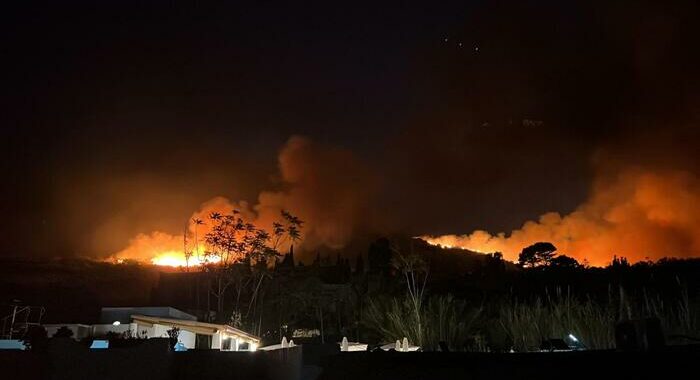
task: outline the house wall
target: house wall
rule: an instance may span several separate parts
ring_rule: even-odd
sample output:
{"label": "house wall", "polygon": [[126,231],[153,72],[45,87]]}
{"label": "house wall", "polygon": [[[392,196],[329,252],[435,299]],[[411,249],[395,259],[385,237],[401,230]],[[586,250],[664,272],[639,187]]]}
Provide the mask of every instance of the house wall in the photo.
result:
{"label": "house wall", "polygon": [[[123,334],[129,332],[130,337],[149,338],[168,338],[168,332],[172,327],[167,325],[155,324],[154,325],[133,323],[122,323],[118,325],[108,324],[83,325],[77,324],[67,324],[45,325],[50,337],[61,327],[65,326],[72,330],[76,339],[81,339],[91,337],[103,337],[109,333]],[[237,351],[241,349],[251,350],[251,345],[247,346],[243,345],[246,340],[237,336],[225,334],[218,332],[212,335],[210,348],[216,350],[222,350],[222,339],[232,339],[228,351]],[[189,349],[194,349],[196,346],[196,333],[181,329],[177,340]]]}
{"label": "house wall", "polygon": [[96,337],[103,336],[110,332],[119,333],[124,333],[131,330],[131,336],[136,336],[138,326],[134,323],[124,323],[116,326],[112,324],[97,324],[93,325],[93,336]]}
{"label": "house wall", "polygon": [[151,338],[158,337],[165,338],[169,337],[168,332],[171,328],[171,327],[158,324],[154,324],[153,327],[153,335],[148,337]]}
{"label": "house wall", "polygon": [[187,348],[189,349],[193,349],[195,348],[196,340],[196,334],[192,332],[188,331],[185,331],[181,330],[180,333],[178,340],[181,343]]}
{"label": "house wall", "polygon": [[[159,338],[168,338],[168,331],[172,327],[157,324],[150,326],[134,323],[116,325],[108,324],[93,325],[91,330],[81,337],[94,336],[100,337],[106,335],[110,332],[121,334],[129,330],[132,337]],[[180,334],[178,337],[178,341],[183,344],[189,349],[195,348],[196,334],[190,331],[180,330]],[[72,325],[57,325],[55,326],[50,326],[46,328],[50,336],[54,333],[62,326],[66,326],[72,330]],[[77,338],[79,336],[73,335]]]}
{"label": "house wall", "polygon": [[136,332],[140,338],[141,337],[144,336],[148,338],[156,337],[155,332],[154,333],[155,329],[154,326],[147,326],[136,323],[135,322],[136,328]]}
{"label": "house wall", "polygon": [[[232,351],[255,351],[257,348],[257,344],[251,343],[245,339],[232,335],[222,334],[220,339],[221,341],[221,350]],[[230,339],[230,347],[227,349],[223,348],[226,346],[225,341]]]}
{"label": "house wall", "polygon": [[212,347],[210,348],[220,350],[221,348],[221,334],[222,333],[218,332],[212,335]]}
{"label": "house wall", "polygon": [[[194,349],[196,340],[196,334],[192,332],[185,330],[181,329],[179,333],[178,340],[181,343],[188,349]],[[149,333],[148,338],[165,338],[169,337],[168,332],[172,327],[158,324],[154,324],[151,331]]]}

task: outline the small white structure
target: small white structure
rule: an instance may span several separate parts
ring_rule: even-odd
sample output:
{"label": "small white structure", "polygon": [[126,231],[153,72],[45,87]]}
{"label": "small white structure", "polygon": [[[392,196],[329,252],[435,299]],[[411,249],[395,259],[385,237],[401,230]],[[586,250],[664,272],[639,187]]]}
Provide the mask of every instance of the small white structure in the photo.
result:
{"label": "small white structure", "polygon": [[281,344],[273,344],[275,345],[270,345],[258,348],[259,351],[271,351],[281,349],[283,348]]}
{"label": "small white structure", "polygon": [[343,339],[341,343],[340,344],[340,348],[341,352],[366,351],[367,351],[368,344],[356,342],[349,342],[347,338],[348,337],[343,337]]}
{"label": "small white structure", "polygon": [[408,352],[417,351],[421,348],[418,346],[414,346],[409,344],[407,339],[405,336],[402,340],[398,340],[394,343],[390,343],[382,346],[380,348],[385,351],[389,351],[393,349],[394,351],[399,352]]}
{"label": "small white structure", "polygon": [[270,351],[289,348],[296,347],[296,345],[293,340],[289,340],[288,342],[286,336],[283,336],[281,343],[267,346],[258,348],[258,350],[265,351]]}

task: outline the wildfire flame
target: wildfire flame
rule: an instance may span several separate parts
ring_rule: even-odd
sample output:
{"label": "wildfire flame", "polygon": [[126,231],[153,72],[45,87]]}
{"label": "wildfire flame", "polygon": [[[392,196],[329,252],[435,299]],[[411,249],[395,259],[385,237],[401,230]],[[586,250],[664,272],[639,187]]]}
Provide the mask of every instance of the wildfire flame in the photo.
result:
{"label": "wildfire flame", "polygon": [[194,266],[198,266],[200,263],[195,259],[188,263],[184,256],[183,252],[174,252],[171,251],[158,254],[153,258],[151,259],[151,263],[155,265],[163,266],[180,267],[184,267],[189,265]]}
{"label": "wildfire flame", "polygon": [[[516,261],[523,248],[540,241],[550,242],[556,246],[558,252],[599,267],[609,264],[613,255],[624,256],[631,262],[666,257],[700,257],[700,179],[696,172],[653,168],[629,167],[619,168],[611,163],[614,168],[608,168],[597,174],[589,198],[568,215],[552,212],[542,214],[538,219],[525,222],[520,228],[507,233],[491,234],[482,230],[460,235],[422,236],[428,243],[455,248],[462,248],[482,253],[501,252],[506,260]],[[280,175],[285,188],[278,191],[264,191],[259,194],[257,203],[233,202],[220,196],[203,203],[190,219],[206,220],[212,212],[227,214],[236,209],[257,226],[268,230],[282,209],[295,210],[300,218],[306,222],[302,244],[311,249],[323,245],[339,249],[353,237],[358,226],[368,228],[365,221],[373,219],[365,213],[373,193],[367,193],[367,183],[374,184],[374,177],[364,172],[364,168],[353,160],[349,152],[318,146],[303,138],[295,137],[288,141],[279,156]],[[184,233],[187,237],[183,245],[183,234],[175,231],[143,233],[130,240],[127,247],[114,255],[113,259],[134,260],[169,266],[184,266],[188,264],[182,252],[190,249],[182,246],[202,241],[211,226],[190,224]],[[195,253],[189,262],[190,266],[202,265]]]}
{"label": "wildfire flame", "polygon": [[[153,263],[157,265],[185,266],[184,245],[191,245],[187,250],[193,251],[192,246],[196,241],[202,243],[212,227],[208,220],[211,213],[228,214],[237,209],[246,221],[253,223],[257,227],[271,232],[273,223],[279,220],[281,210],[289,210],[305,222],[301,244],[310,249],[323,245],[333,248],[340,248],[350,240],[362,214],[359,205],[364,205],[369,189],[373,187],[373,178],[360,163],[356,161],[350,152],[343,149],[316,144],[302,137],[295,136],[290,138],[279,154],[279,175],[283,185],[282,189],[261,191],[254,205],[244,201],[232,201],[224,197],[215,197],[201,204],[200,208],[191,215],[189,220],[199,219],[205,222],[201,225],[189,222],[183,231],[156,231],[138,234],[130,240],[125,248],[112,255],[112,260],[133,260]],[[194,254],[189,265],[201,265]],[[280,246],[281,251],[289,248]],[[183,232],[187,240],[183,242]],[[339,203],[345,207],[336,207]]]}
{"label": "wildfire flame", "polygon": [[[151,259],[151,264],[159,266],[182,267],[195,267],[200,266],[205,263],[205,261],[193,255],[187,260],[183,252],[179,251],[168,251],[157,254]],[[209,257],[206,262],[211,263],[215,263],[221,260],[217,257]]]}
{"label": "wildfire flame", "polygon": [[597,266],[608,265],[614,255],[623,256],[634,262],[649,259],[659,259],[663,257],[691,257],[700,255],[700,180],[692,174],[683,172],[646,172],[630,170],[611,180],[597,181],[590,198],[567,216],[552,212],[544,214],[536,221],[527,221],[522,227],[507,234],[501,233],[492,235],[485,231],[479,230],[463,235],[424,236],[420,237],[431,244],[480,252],[501,252],[507,260],[515,261],[523,248],[540,241],[551,242],[558,248],[558,252]]}
{"label": "wildfire flame", "polygon": [[[205,263],[204,253],[206,249],[205,245],[200,243],[198,248],[191,247],[187,248],[193,252],[188,261],[185,256],[182,237],[175,236],[160,232],[156,232],[149,234],[140,234],[132,240],[129,247],[113,256],[112,260],[120,264],[126,260],[133,260],[139,262],[148,263],[159,266],[178,267],[195,267],[200,266]],[[219,261],[219,257],[210,256],[206,258],[206,262],[211,263],[215,263]]]}

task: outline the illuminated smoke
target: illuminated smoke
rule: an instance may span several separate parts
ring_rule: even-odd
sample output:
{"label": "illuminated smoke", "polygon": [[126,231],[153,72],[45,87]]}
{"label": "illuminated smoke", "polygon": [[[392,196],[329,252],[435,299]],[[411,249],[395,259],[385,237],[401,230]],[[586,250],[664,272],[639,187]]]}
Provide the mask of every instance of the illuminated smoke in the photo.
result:
{"label": "illuminated smoke", "polygon": [[508,234],[502,233],[493,235],[478,230],[466,235],[423,236],[429,243],[452,247],[458,247],[480,252],[502,252],[505,258],[515,261],[521,249],[538,241],[552,242],[557,248],[559,253],[571,256],[580,261],[587,260],[591,265],[602,266],[608,264],[614,255],[627,257],[631,261],[669,257],[687,257],[700,255],[700,183],[697,177],[687,172],[677,171],[652,172],[634,169],[627,169],[611,179],[599,179],[594,185],[590,198],[573,212],[564,216],[554,212],[544,214],[536,221],[528,221],[519,229]]}
{"label": "illuminated smoke", "polygon": [[[216,197],[205,202],[186,220],[201,219],[205,224],[196,226],[192,223],[183,224],[183,233],[171,234],[161,232],[141,233],[131,240],[128,247],[112,256],[116,260],[131,259],[175,266],[185,264],[183,234],[186,229],[189,249],[194,251],[196,231],[201,253],[204,249],[202,242],[210,228],[209,215],[213,212],[226,214],[235,209],[240,211],[245,220],[253,222],[257,227],[269,230],[273,222],[279,220],[281,210],[287,210],[304,221],[301,244],[303,248],[313,249],[321,245],[336,248],[344,246],[356,231],[358,223],[373,190],[373,178],[355,159],[349,151],[319,145],[300,137],[292,137],[279,153],[280,190],[260,192],[256,205],[251,205],[244,201],[233,202],[224,197]],[[197,259],[195,254],[189,264],[197,264]]]}
{"label": "illuminated smoke", "polygon": [[368,221],[368,205],[375,189],[375,181],[371,173],[360,163],[356,160],[350,151],[314,144],[310,140],[298,137],[292,137],[279,155],[279,165],[283,183],[286,188],[280,191],[265,191],[260,194],[255,210],[262,225],[270,225],[273,220],[278,217],[280,208],[289,210],[305,221],[304,232],[304,245],[308,248],[313,248],[323,245],[333,248],[340,248],[346,244],[357,230],[362,216]]}
{"label": "illuminated smoke", "polygon": [[[614,255],[627,257],[631,261],[669,257],[700,257],[700,182],[692,165],[688,165],[683,158],[693,156],[674,142],[668,148],[658,136],[651,145],[657,151],[678,153],[664,153],[663,166],[642,162],[639,167],[630,166],[630,162],[644,161],[639,152],[649,151],[648,145],[628,143],[632,148],[622,149],[616,145],[606,156],[596,157],[598,175],[592,186],[588,199],[570,213],[564,215],[555,212],[545,213],[536,220],[526,222],[516,231],[494,234],[481,230],[462,235],[423,236],[430,243],[482,252],[502,252],[507,259],[515,261],[522,248],[539,241],[552,242],[559,252],[594,265],[607,265]],[[211,212],[228,213],[236,209],[261,228],[269,228],[282,209],[288,210],[305,221],[299,254],[303,254],[321,246],[340,248],[364,233],[387,232],[387,220],[409,209],[417,218],[395,218],[392,225],[409,224],[405,229],[411,232],[420,231],[445,213],[450,204],[473,201],[473,196],[460,194],[460,200],[450,193],[430,204],[435,213],[426,213],[422,207],[422,193],[403,189],[394,189],[395,194],[388,194],[375,198],[381,192],[376,173],[382,172],[380,167],[362,164],[350,151],[316,143],[302,137],[293,137],[283,146],[278,157],[279,171],[272,190],[262,191],[254,202],[233,201],[223,197],[216,197],[205,202],[194,213],[182,215],[181,229],[164,232],[144,232],[131,239],[130,244],[112,257],[147,261],[158,260],[162,263],[184,263],[182,234],[186,229],[190,250],[194,245],[194,225],[185,223],[195,217],[206,222]],[[209,226],[200,225],[197,231],[200,245]],[[396,173],[388,171],[382,181],[395,183]],[[388,200],[410,197],[409,201],[392,204]],[[422,176],[411,176],[411,182],[428,181]],[[103,235],[108,236],[112,229],[105,227]],[[545,186],[541,189],[545,195],[548,190]],[[688,170],[668,170],[682,167]]]}

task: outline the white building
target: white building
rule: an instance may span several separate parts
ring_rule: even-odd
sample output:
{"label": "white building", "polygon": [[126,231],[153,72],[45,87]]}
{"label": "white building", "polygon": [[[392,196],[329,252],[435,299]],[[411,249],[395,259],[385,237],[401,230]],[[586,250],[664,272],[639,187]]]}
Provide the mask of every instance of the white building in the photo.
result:
{"label": "white building", "polygon": [[260,339],[253,335],[227,325],[201,322],[197,321],[196,317],[170,307],[122,307],[120,308],[103,308],[101,314],[101,323],[92,325],[78,324],[44,324],[49,336],[53,336],[60,328],[65,326],[73,332],[73,337],[77,339],[104,337],[110,333],[123,334],[131,337],[152,338],[167,338],[169,329],[179,328],[178,341],[188,349],[213,349],[227,351],[255,351],[259,345]]}

